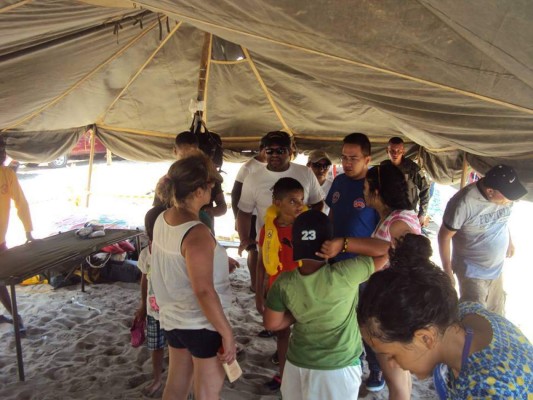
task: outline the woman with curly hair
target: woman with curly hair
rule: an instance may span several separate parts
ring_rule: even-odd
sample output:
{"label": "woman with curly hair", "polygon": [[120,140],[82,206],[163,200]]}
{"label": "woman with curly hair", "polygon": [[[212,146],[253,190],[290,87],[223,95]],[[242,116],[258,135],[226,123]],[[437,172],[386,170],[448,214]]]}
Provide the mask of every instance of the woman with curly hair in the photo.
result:
{"label": "woman with curly hair", "polygon": [[457,294],[447,274],[429,260],[432,254],[430,241],[421,235],[406,234],[390,252],[390,268],[373,274],[367,283],[365,292],[361,295],[357,311],[358,320],[364,340],[391,363],[411,372],[422,379],[433,375],[436,389],[441,399],[528,399],[533,397],[533,346],[518,328],[504,318],[487,310],[479,303],[463,302],[458,304]]}

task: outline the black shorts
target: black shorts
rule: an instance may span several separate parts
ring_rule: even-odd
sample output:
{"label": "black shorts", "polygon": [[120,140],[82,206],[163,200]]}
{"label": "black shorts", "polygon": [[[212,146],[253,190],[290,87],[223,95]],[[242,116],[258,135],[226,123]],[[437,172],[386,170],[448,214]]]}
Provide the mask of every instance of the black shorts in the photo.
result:
{"label": "black shorts", "polygon": [[163,331],[168,344],[171,347],[181,349],[186,349],[191,353],[193,357],[200,358],[211,358],[217,355],[222,344],[221,336],[218,332],[205,329],[192,330],[182,329],[175,329],[168,331]]}

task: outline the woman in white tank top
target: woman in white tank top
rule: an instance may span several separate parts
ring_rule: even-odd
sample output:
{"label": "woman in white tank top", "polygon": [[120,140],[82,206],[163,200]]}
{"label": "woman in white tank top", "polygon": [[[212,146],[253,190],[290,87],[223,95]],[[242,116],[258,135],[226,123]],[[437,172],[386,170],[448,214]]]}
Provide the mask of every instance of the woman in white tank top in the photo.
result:
{"label": "woman in white tank top", "polygon": [[203,154],[197,154],[175,162],[169,169],[168,176],[171,182],[173,206],[160,215],[156,221],[153,236],[151,281],[160,311],[160,324],[169,345],[169,372],[163,397],[185,399],[191,390],[194,376],[194,398],[218,399],[225,377],[222,363],[230,364],[235,360],[236,346],[232,330],[224,311],[231,307],[231,295],[228,266],[228,258],[224,249],[218,244],[207,226],[199,221],[199,210],[210,201],[212,187],[217,182],[221,182],[221,178],[211,161]]}

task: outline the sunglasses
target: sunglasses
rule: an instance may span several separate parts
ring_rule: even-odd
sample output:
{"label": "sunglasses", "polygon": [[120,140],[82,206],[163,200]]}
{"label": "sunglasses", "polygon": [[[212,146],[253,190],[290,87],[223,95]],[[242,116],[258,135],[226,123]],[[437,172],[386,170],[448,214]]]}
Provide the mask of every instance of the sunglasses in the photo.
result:
{"label": "sunglasses", "polygon": [[267,148],[265,151],[267,155],[274,155],[272,154],[282,155],[288,153],[288,148],[284,147],[281,147],[277,148]]}
{"label": "sunglasses", "polygon": [[323,170],[327,170],[330,166],[330,164],[326,163],[314,162],[316,163],[311,163],[312,167],[318,169]]}

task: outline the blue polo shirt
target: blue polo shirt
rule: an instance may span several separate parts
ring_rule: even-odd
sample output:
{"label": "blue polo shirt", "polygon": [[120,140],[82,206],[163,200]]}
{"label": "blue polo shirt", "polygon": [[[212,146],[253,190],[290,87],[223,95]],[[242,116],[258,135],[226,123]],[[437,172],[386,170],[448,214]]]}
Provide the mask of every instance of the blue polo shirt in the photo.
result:
{"label": "blue polo shirt", "polygon": [[[367,206],[363,195],[364,189],[364,178],[356,180],[350,178],[344,174],[340,174],[334,180],[325,202],[333,212],[333,225],[335,237],[370,237],[374,231],[380,219],[378,212],[374,209]],[[341,253],[335,258],[339,260],[351,258],[357,255],[353,253]]]}

